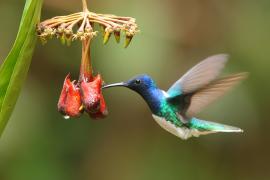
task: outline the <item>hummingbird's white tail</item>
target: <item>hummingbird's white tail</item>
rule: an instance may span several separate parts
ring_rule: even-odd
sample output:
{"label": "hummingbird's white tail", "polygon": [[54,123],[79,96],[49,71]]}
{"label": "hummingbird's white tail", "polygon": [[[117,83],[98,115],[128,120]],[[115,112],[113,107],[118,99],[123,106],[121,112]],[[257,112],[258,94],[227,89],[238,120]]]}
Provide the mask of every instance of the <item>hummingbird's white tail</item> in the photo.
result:
{"label": "hummingbird's white tail", "polygon": [[198,119],[196,118],[192,118],[189,123],[190,129],[195,129],[199,131],[198,133],[200,134],[204,134],[220,132],[243,132],[243,130],[237,127],[227,125],[214,122],[207,121]]}
{"label": "hummingbird's white tail", "polygon": [[202,120],[196,118],[192,118],[187,125],[189,126],[183,126],[179,127],[166,120],[167,119],[154,115],[153,116],[154,118],[159,125],[167,131],[174,135],[179,137],[184,140],[188,139],[191,137],[199,137],[200,135],[204,135],[213,133],[222,132],[243,132],[243,130],[239,128],[222,124],[208,121]]}

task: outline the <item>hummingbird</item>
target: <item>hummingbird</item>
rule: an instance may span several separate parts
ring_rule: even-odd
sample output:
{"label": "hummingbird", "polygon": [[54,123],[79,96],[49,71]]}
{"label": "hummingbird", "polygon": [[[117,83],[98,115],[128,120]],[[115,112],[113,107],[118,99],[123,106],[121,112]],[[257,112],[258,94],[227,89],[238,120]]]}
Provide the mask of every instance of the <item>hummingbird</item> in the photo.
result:
{"label": "hummingbird", "polygon": [[220,78],[217,78],[224,67],[228,59],[228,54],[216,54],[205,59],[193,67],[178,80],[166,91],[159,89],[155,82],[150,76],[145,74],[136,76],[125,82],[104,85],[102,89],[119,86],[126,87],[138,93],[145,100],[149,107],[156,122],[167,131],[176,136],[184,140],[185,140],[191,137],[198,137],[201,135],[220,132],[244,132],[240,128],[219,123],[199,119],[195,117],[200,111],[223,95],[235,85],[247,77],[247,73],[238,73]]}

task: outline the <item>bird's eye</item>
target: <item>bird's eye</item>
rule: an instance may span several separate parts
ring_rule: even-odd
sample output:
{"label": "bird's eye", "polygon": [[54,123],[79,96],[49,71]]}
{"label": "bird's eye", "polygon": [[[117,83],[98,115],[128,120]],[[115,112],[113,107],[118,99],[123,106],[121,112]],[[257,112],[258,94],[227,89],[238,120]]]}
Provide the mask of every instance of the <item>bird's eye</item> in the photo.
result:
{"label": "bird's eye", "polygon": [[141,80],[137,79],[135,80],[135,84],[139,85],[141,82]]}

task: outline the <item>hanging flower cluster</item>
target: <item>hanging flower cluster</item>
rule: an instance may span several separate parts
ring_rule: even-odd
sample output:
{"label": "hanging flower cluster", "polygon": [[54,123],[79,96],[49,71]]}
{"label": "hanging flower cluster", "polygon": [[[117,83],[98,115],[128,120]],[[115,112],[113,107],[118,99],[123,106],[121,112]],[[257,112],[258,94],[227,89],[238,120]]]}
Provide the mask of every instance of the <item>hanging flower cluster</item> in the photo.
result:
{"label": "hanging flower cluster", "polygon": [[118,44],[119,43],[121,32],[124,32],[126,38],[125,43],[125,47],[128,47],[134,35],[139,31],[134,18],[128,17],[123,17],[107,14],[99,14],[88,11],[86,0],[82,0],[83,6],[83,12],[76,13],[65,16],[58,16],[41,22],[37,27],[37,34],[43,44],[45,44],[48,39],[55,37],[59,38],[63,44],[70,45],[73,40],[80,40],[82,43],[82,55],[79,80],[72,81],[69,74],[65,78],[63,86],[58,103],[58,111],[67,119],[71,117],[79,117],[84,111],[88,113],[90,117],[96,119],[105,117],[108,113],[105,101],[101,89],[103,81],[100,74],[93,75],[90,52],[90,48],[91,40],[97,35],[97,31],[93,31],[94,24],[100,24],[103,34],[103,43],[106,44],[109,40],[109,39],[113,33]]}
{"label": "hanging flower cluster", "polygon": [[80,76],[78,81],[71,81],[70,74],[66,76],[60,96],[58,103],[58,111],[63,114],[65,118],[78,117],[85,111],[93,118],[101,118],[105,117],[108,113],[103,95],[101,90],[102,82],[103,82],[100,74],[93,76],[90,55],[90,44],[91,40],[87,39],[82,42],[82,56],[80,72]]}

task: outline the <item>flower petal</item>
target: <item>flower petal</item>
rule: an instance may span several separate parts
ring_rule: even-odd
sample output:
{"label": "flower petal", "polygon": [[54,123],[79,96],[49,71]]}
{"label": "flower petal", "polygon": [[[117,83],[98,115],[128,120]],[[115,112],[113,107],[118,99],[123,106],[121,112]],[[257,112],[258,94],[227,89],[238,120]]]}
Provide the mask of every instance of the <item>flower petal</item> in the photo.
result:
{"label": "flower petal", "polygon": [[58,111],[64,115],[67,116],[72,117],[76,117],[80,116],[83,110],[82,105],[80,92],[79,90],[70,79],[70,75],[67,75],[65,79],[58,103]]}

